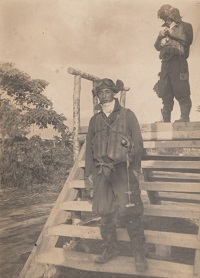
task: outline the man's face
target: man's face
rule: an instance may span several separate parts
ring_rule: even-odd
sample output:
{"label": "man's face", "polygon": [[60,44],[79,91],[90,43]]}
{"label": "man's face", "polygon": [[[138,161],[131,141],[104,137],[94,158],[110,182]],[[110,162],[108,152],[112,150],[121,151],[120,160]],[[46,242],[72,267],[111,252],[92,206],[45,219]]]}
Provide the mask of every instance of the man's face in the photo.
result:
{"label": "man's face", "polygon": [[167,27],[170,27],[171,23],[172,25],[173,20],[168,17],[167,16],[164,20],[165,23]]}
{"label": "man's face", "polygon": [[111,89],[104,89],[100,90],[97,94],[97,95],[101,104],[112,102],[114,98],[115,94]]}

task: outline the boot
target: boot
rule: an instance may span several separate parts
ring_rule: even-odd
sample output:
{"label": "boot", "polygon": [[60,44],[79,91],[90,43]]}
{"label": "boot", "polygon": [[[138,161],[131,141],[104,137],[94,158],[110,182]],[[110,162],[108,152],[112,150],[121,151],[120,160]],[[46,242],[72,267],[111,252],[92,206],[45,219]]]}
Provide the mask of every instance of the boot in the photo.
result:
{"label": "boot", "polygon": [[162,120],[156,122],[156,123],[160,123],[171,122],[171,112],[169,111],[164,111],[164,109],[161,109],[161,113],[163,118]]}
{"label": "boot", "polygon": [[147,270],[148,269],[148,265],[147,261],[145,257],[144,248],[144,241],[140,240],[137,241],[137,243],[135,239],[132,243],[133,244],[134,252],[135,266],[137,271],[139,272],[143,272]]}
{"label": "boot", "polygon": [[171,122],[171,111],[167,111],[163,109],[161,109],[161,113],[163,117],[163,122]]}
{"label": "boot", "polygon": [[180,105],[181,114],[180,119],[174,121],[177,122],[190,122],[189,113],[190,115],[191,106]]}
{"label": "boot", "polygon": [[144,254],[144,252],[142,249],[140,250],[135,251],[135,266],[137,271],[139,272],[143,272],[147,270],[148,268],[148,264]]}
{"label": "boot", "polygon": [[114,259],[118,257],[119,253],[119,252],[116,247],[116,243],[115,238],[113,235],[107,235],[105,239],[105,248],[102,254],[96,257],[95,259],[95,263],[103,264],[109,262],[109,261]]}

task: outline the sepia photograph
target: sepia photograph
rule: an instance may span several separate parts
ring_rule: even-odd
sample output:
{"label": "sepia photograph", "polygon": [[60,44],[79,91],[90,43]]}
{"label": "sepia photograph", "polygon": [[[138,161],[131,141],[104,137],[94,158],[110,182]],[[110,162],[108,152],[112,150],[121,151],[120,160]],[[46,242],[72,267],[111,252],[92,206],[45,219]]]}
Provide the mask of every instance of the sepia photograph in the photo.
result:
{"label": "sepia photograph", "polygon": [[200,0],[194,0],[4,0],[0,0],[0,222],[0,278],[176,278],[200,278]]}

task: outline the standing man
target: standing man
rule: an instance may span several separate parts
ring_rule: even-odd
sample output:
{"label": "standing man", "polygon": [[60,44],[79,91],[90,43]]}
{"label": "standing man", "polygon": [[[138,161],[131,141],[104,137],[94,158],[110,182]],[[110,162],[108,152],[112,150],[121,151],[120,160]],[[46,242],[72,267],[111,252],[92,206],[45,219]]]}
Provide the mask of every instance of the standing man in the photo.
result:
{"label": "standing man", "polygon": [[174,122],[189,122],[190,119],[189,116],[192,105],[190,95],[189,75],[188,68],[187,58],[189,57],[190,46],[193,40],[193,32],[192,25],[189,23],[183,22],[178,9],[168,5],[162,5],[158,12],[158,17],[164,21],[162,27],[166,27],[164,30],[160,31],[154,46],[155,46],[156,50],[160,51],[161,66],[160,79],[158,83],[158,88],[159,95],[162,99],[163,107],[161,111],[163,118],[163,122],[171,122],[171,111],[173,110],[174,102],[174,98],[179,102],[181,114],[180,119]]}
{"label": "standing man", "polygon": [[121,107],[118,101],[115,97],[116,93],[123,89],[123,82],[118,80],[116,84],[111,80],[106,78],[97,82],[92,94],[98,97],[100,103],[94,108],[101,111],[94,115],[90,120],[86,143],[86,155],[85,160],[86,164],[85,173],[86,178],[92,175],[94,192],[93,209],[95,213],[101,216],[101,235],[105,243],[105,249],[102,254],[95,259],[96,263],[103,264],[117,257],[119,253],[116,247],[116,213],[119,213],[122,218],[123,223],[126,227],[133,247],[135,259],[135,264],[137,271],[144,272],[148,267],[144,254],[144,245],[145,239],[144,232],[140,217],[143,213],[143,204],[141,199],[138,178],[140,172],[143,143],[140,128],[136,117],[131,110]]}

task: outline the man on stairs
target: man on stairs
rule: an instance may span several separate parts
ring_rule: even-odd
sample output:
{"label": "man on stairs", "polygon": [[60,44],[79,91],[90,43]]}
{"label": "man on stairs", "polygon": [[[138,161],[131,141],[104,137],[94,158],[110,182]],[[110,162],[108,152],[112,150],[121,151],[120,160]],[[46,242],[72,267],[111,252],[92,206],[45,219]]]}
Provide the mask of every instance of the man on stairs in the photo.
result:
{"label": "man on stairs", "polygon": [[93,188],[94,192],[93,209],[95,213],[101,216],[101,235],[105,244],[105,249],[102,254],[95,259],[95,263],[103,264],[117,257],[119,253],[116,247],[116,212],[121,215],[124,226],[126,226],[134,251],[136,269],[141,272],[146,271],[148,267],[144,252],[144,246],[145,240],[144,231],[140,217],[143,213],[143,204],[141,199],[138,178],[140,172],[143,143],[139,124],[135,115],[131,110],[121,107],[115,95],[124,87],[122,81],[117,80],[116,84],[111,80],[106,78],[97,82],[93,90],[93,95],[98,97],[100,102],[95,109],[100,111],[91,118],[86,141],[85,172],[85,176],[93,179]]}
{"label": "man on stairs", "polygon": [[156,50],[160,51],[161,66],[160,79],[157,84],[157,91],[158,96],[162,98],[163,107],[161,111],[163,119],[163,122],[171,122],[171,111],[173,110],[174,102],[174,97],[179,103],[181,114],[180,119],[174,122],[189,122],[190,120],[189,116],[192,104],[191,101],[190,94],[189,75],[187,59],[189,56],[190,46],[193,40],[193,32],[192,25],[189,23],[183,22],[178,9],[166,4],[161,7],[158,12],[158,17],[164,21],[164,24],[162,26],[164,29],[160,31],[158,36],[154,45]]}

